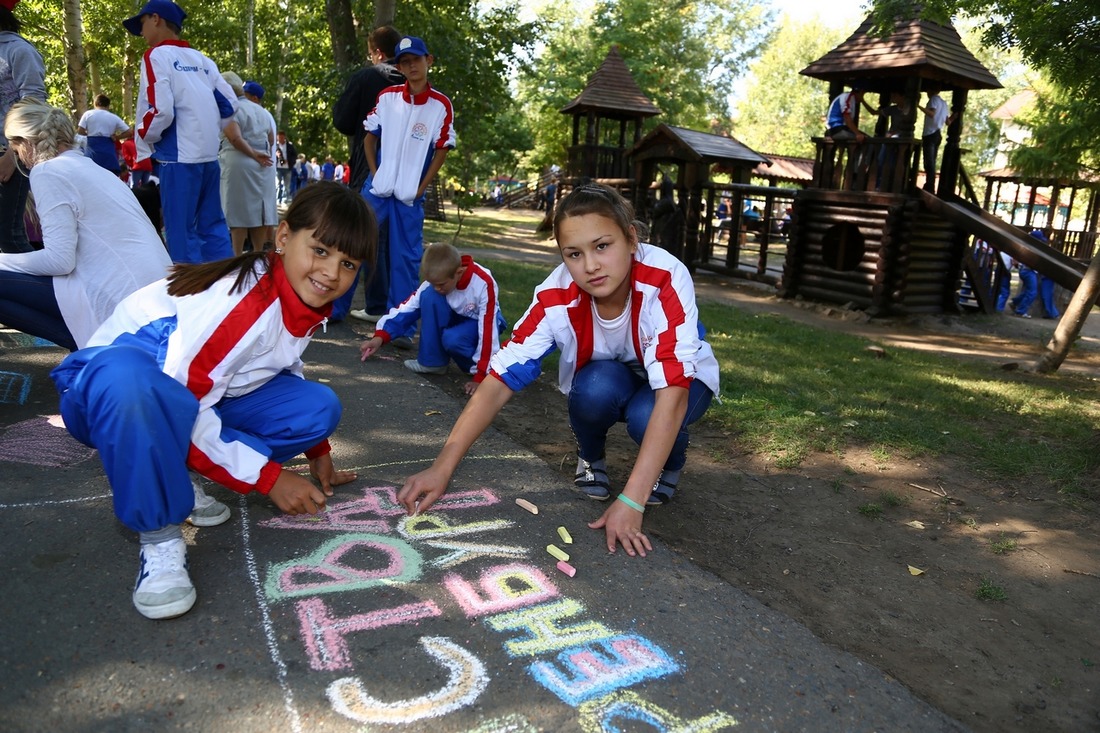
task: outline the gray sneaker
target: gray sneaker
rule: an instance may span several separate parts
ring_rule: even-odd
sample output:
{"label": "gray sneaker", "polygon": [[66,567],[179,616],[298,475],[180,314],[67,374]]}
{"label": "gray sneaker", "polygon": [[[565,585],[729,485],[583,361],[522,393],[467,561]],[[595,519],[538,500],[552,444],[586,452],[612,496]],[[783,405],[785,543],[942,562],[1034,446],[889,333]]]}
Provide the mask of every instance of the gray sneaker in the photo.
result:
{"label": "gray sneaker", "polygon": [[194,509],[186,520],[195,527],[211,527],[220,525],[230,518],[230,510],[228,506],[207,495],[198,482],[192,478],[192,483],[195,499]]}
{"label": "gray sneaker", "polygon": [[132,597],[135,608],[144,616],[151,619],[165,619],[182,615],[192,608],[197,598],[196,590],[189,579],[185,543],[181,537],[160,543],[142,545],[140,551],[140,567]]}
{"label": "gray sneaker", "polygon": [[411,371],[421,374],[434,374],[439,375],[447,373],[447,365],[436,367],[431,367],[420,364],[418,360],[413,359],[404,361],[404,366]]}
{"label": "gray sneaker", "polygon": [[414,346],[412,339],[407,336],[400,336],[392,339],[389,343],[396,348],[406,350],[412,350]]}

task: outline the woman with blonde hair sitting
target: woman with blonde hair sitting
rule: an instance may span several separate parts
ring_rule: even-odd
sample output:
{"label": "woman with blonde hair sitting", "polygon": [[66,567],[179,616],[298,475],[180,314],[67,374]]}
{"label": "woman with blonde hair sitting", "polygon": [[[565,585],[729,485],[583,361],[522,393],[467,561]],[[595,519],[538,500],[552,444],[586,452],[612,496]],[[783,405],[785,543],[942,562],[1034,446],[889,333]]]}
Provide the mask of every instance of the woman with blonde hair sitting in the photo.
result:
{"label": "woman with blonde hair sitting", "polygon": [[0,324],[53,342],[70,350],[82,348],[96,328],[111,315],[117,303],[136,290],[166,276],[171,261],[158,234],[125,183],[74,148],[75,128],[67,112],[34,100],[23,100],[12,107],[5,118],[4,131],[22,166],[14,175],[27,175],[41,227],[44,249],[25,253],[0,253]]}

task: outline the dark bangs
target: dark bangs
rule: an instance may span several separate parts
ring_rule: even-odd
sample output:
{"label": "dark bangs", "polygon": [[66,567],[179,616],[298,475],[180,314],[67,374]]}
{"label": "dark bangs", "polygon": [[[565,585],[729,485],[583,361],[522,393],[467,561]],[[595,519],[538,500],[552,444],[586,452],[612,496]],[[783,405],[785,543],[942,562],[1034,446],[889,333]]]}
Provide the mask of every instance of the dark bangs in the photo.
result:
{"label": "dark bangs", "polygon": [[354,259],[360,260],[373,266],[376,256],[378,229],[375,215],[361,195],[351,189],[331,181],[323,181],[308,185],[297,192],[286,214],[285,220],[292,231],[313,230],[314,239],[341,252]]}

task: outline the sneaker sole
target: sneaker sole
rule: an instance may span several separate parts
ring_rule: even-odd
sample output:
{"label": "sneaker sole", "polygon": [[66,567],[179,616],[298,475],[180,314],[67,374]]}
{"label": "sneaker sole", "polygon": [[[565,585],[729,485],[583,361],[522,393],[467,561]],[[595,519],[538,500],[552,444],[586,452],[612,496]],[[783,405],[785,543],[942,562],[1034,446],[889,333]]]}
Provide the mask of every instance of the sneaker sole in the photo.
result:
{"label": "sneaker sole", "polygon": [[231,512],[228,506],[222,504],[222,511],[216,515],[210,516],[201,516],[192,514],[187,518],[187,522],[196,527],[211,527],[220,525],[226,522],[231,516]]}
{"label": "sneaker sole", "polygon": [[574,490],[582,494],[587,498],[597,501],[603,502],[607,501],[611,498],[609,492],[602,496],[590,493],[581,487],[575,486]]}
{"label": "sneaker sole", "polygon": [[153,606],[143,606],[134,599],[134,605],[140,614],[147,618],[154,620],[160,620],[178,617],[188,612],[194,605],[197,599],[197,593],[193,587],[189,594],[174,602],[166,604]]}

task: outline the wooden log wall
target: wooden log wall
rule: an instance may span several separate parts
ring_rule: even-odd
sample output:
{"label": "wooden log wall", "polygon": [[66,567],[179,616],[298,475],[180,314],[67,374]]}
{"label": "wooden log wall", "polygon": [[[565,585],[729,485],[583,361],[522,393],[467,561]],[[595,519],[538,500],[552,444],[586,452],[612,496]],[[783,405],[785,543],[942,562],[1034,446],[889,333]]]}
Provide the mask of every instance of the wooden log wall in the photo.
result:
{"label": "wooden log wall", "polygon": [[[799,194],[794,207],[793,232],[779,294],[784,297],[802,296],[809,299],[852,305],[877,315],[894,311],[904,277],[898,269],[900,260],[895,250],[906,240],[917,208],[916,201],[908,197],[809,189]],[[849,270],[838,270],[826,261],[824,241],[828,232],[837,225],[853,225],[862,237],[864,249],[854,268]]]}
{"label": "wooden log wall", "polygon": [[961,281],[961,259],[957,253],[959,233],[951,223],[926,212],[920,212],[915,218],[909,238],[899,246],[898,270],[899,274],[892,297],[896,304],[896,312],[904,314],[958,312],[957,294]]}

